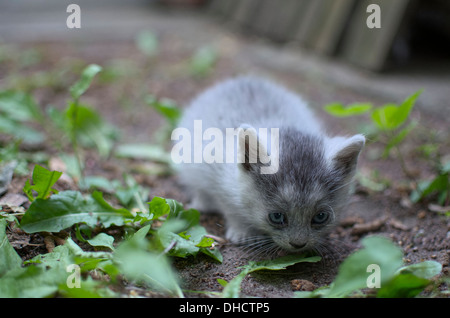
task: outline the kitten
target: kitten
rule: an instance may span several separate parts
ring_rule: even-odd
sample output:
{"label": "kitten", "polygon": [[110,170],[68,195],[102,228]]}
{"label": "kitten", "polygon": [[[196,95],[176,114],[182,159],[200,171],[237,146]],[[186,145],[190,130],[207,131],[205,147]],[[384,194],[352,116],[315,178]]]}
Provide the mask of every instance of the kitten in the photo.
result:
{"label": "kitten", "polygon": [[[193,101],[185,111],[179,126],[184,132],[195,133],[195,121],[201,120],[202,129],[215,128],[224,133],[228,129],[233,128],[238,141],[235,146],[226,145],[223,157],[229,152],[237,152],[231,155],[237,161],[229,163],[182,163],[179,168],[179,178],[181,183],[194,194],[193,207],[201,211],[221,211],[227,222],[226,238],[233,243],[250,245],[269,250],[279,249],[288,252],[300,252],[316,248],[332,226],[347,200],[351,180],[354,175],[359,154],[365,142],[364,136],[358,134],[351,137],[328,137],[302,99],[293,93],[269,81],[251,77],[237,77],[220,83],[207,90]],[[200,152],[214,139],[210,136],[199,143],[195,143],[192,152]],[[272,134],[270,143],[266,134],[261,134],[261,128],[278,131],[278,135]],[[194,158],[190,150],[184,149],[188,158]],[[272,168],[263,173],[262,168]],[[256,160],[251,161],[252,153]]]}

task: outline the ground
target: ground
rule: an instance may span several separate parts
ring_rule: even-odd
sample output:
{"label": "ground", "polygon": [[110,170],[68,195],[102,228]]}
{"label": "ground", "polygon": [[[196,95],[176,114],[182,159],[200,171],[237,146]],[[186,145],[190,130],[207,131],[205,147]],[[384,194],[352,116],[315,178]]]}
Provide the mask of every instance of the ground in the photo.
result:
{"label": "ground", "polygon": [[[239,34],[226,27],[220,27],[217,22],[191,13],[187,15],[168,13],[164,10],[153,17],[152,30],[158,37],[158,49],[154,56],[146,57],[136,47],[134,38],[125,38],[71,42],[55,41],[14,43],[14,49],[21,51],[34,49],[40,57],[37,63],[16,70],[11,59],[0,65],[0,86],[20,86],[30,89],[41,107],[53,106],[63,108],[68,97],[67,88],[73,81],[81,67],[91,63],[96,63],[106,68],[119,65],[117,78],[98,80],[83,97],[84,102],[95,106],[105,119],[121,130],[121,142],[153,142],[155,134],[164,122],[161,116],[142,101],[146,94],[173,99],[182,108],[202,90],[218,80],[241,74],[255,74],[272,78],[302,95],[331,133],[353,134],[369,123],[365,120],[341,119],[332,117],[322,110],[323,105],[337,101],[347,103],[367,101],[379,105],[390,102],[400,102],[418,87],[400,79],[408,77],[399,70],[399,97],[392,93],[392,85],[388,84],[387,94],[381,94],[383,78],[373,74],[355,71],[340,73],[337,66],[330,66],[332,79],[354,75],[352,82],[369,82],[375,78],[377,88],[371,91],[367,85],[359,86],[327,79],[327,69],[316,61],[311,61],[313,66],[302,67],[302,54],[291,48],[281,49],[275,45],[253,37]],[[358,170],[367,175],[374,171],[379,172],[379,180],[387,179],[390,185],[379,191],[374,191],[356,182],[354,191],[338,226],[329,236],[330,251],[320,263],[299,264],[281,272],[271,273],[255,273],[247,276],[242,285],[242,295],[260,297],[290,297],[300,288],[299,280],[306,280],[318,287],[326,285],[333,281],[341,261],[359,246],[361,238],[374,234],[389,237],[404,250],[404,263],[411,264],[426,260],[435,260],[443,265],[443,275],[448,275],[450,256],[450,218],[430,210],[427,202],[413,204],[408,200],[410,181],[402,172],[400,163],[395,154],[385,160],[378,157],[380,146],[369,142],[361,156]],[[188,297],[201,297],[205,295],[194,291],[221,291],[217,278],[229,281],[240,272],[239,266],[245,265],[250,258],[240,248],[226,243],[219,246],[225,260],[220,264],[202,256],[175,260],[174,265],[179,272]],[[417,179],[427,179],[432,173],[428,159],[421,156],[416,148],[419,142],[424,139],[430,142],[431,130],[435,131],[441,154],[448,155],[449,143],[448,119],[438,113],[444,108],[432,107],[434,101],[425,95],[422,106],[415,109],[412,116],[420,120],[421,129],[402,144],[407,165]],[[176,199],[186,205],[191,199],[185,190],[178,185],[176,175],[157,176],[133,173],[137,180],[151,189],[148,197],[159,196]],[[102,160],[92,153],[85,174],[101,174],[113,179],[120,179],[123,172],[131,168],[118,159]],[[214,47],[218,59],[205,76],[195,76],[189,69],[189,61],[197,47]],[[24,239],[23,235],[8,233],[12,243],[24,259],[45,252],[42,235],[36,234]],[[68,72],[50,85],[31,84],[25,79],[39,72],[65,68]],[[201,222],[210,234],[222,237],[226,226],[221,215],[202,215]],[[7,193],[12,194],[20,193],[27,176],[15,176]],[[54,149],[41,144],[42,150],[55,154]],[[323,65],[331,65],[329,60],[323,60]],[[393,78],[386,74],[388,83]]]}

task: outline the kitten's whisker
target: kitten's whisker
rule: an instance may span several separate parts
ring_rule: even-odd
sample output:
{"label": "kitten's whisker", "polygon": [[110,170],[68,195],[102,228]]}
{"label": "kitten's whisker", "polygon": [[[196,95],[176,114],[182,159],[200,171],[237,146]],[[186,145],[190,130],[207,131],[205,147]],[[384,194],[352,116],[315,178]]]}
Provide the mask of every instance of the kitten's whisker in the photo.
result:
{"label": "kitten's whisker", "polygon": [[352,179],[353,180],[351,180],[348,182],[342,185],[341,185],[335,189],[334,189],[328,193],[328,195],[332,194],[337,191],[349,185],[354,182],[356,181]]}

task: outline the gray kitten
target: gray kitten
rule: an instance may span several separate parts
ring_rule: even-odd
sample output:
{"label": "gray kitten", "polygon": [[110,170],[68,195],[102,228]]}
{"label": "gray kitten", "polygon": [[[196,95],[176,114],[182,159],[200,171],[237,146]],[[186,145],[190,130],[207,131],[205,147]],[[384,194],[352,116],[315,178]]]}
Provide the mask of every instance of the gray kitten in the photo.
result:
{"label": "gray kitten", "polygon": [[[199,130],[193,123],[201,123],[203,132],[212,127],[224,133],[232,127],[237,141],[235,146],[225,145],[223,154],[215,148],[216,163],[183,163],[179,168],[179,181],[194,194],[193,207],[201,211],[221,211],[227,222],[226,238],[236,244],[247,244],[250,248],[274,251],[298,252],[318,248],[347,201],[349,186],[354,175],[359,154],[365,142],[364,136],[358,135],[351,137],[328,137],[302,99],[291,92],[271,82],[251,77],[240,77],[219,83],[198,96],[185,111],[179,126],[181,130],[172,135],[172,140],[179,140],[173,150],[184,153],[187,162],[195,162],[193,153],[202,153],[213,140],[218,145],[225,140],[214,134],[203,134],[202,142],[195,142],[195,132]],[[182,132],[187,133],[184,137],[185,146],[193,145],[191,149],[180,150]],[[227,151],[236,161],[229,163],[217,163],[227,156]],[[261,134],[261,128],[278,131],[278,135]]]}

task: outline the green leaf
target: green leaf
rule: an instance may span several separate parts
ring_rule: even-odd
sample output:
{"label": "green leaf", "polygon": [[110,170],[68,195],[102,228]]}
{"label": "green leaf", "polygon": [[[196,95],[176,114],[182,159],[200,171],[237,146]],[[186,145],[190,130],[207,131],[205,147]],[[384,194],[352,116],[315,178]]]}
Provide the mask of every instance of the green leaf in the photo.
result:
{"label": "green leaf", "polygon": [[45,141],[45,135],[39,131],[30,127],[28,124],[17,121],[10,118],[1,116],[0,112],[0,132],[16,137],[18,139],[23,140],[24,143],[33,144],[37,144],[41,143]]}
{"label": "green leaf", "polygon": [[147,226],[137,232],[129,239],[121,243],[115,251],[113,261],[120,268],[120,273],[128,279],[139,283],[143,283],[158,291],[174,296],[183,297],[182,291],[179,286],[177,278],[167,258],[163,255],[147,251],[147,242],[145,237],[151,226]]}
{"label": "green leaf", "polygon": [[53,193],[57,193],[57,191],[51,187],[58,181],[62,174],[62,172],[54,171],[50,171],[38,165],[35,165],[32,177],[34,185],[31,185],[27,179],[25,186],[23,190],[30,200],[32,202],[35,198],[33,197],[32,190],[36,191],[38,194],[36,199],[45,199],[49,197]]}
{"label": "green leaf", "polygon": [[297,255],[293,254],[294,255],[289,255],[281,257],[276,259],[270,260],[265,260],[256,262],[250,261],[248,265],[244,266],[244,270],[246,268],[251,272],[262,270],[282,270],[288,267],[298,263],[305,262],[317,262],[321,260],[321,257],[317,256],[305,257],[301,255]]}
{"label": "green leaf", "polygon": [[85,92],[89,87],[92,81],[96,74],[100,72],[102,69],[99,65],[93,64],[86,66],[81,75],[81,78],[74,84],[70,87],[70,93],[72,97],[74,100],[78,100]]}
{"label": "green leaf", "polygon": [[107,298],[118,297],[119,295],[108,287],[106,282],[102,281],[95,280],[88,276],[87,279],[82,281],[79,288],[69,288],[67,284],[61,284],[58,289],[58,293],[67,298]]}
{"label": "green leaf", "polygon": [[2,114],[6,117],[21,122],[33,120],[42,120],[42,114],[37,104],[31,95],[23,92],[9,91],[0,92],[0,114]]}
{"label": "green leaf", "polygon": [[138,159],[142,159],[170,164],[172,162],[170,154],[161,146],[149,144],[123,144],[118,146],[115,152],[117,157]]}
{"label": "green leaf", "polygon": [[6,234],[6,228],[7,222],[4,218],[0,218],[0,277],[5,273],[10,270],[20,268],[22,264],[22,260],[15,250],[10,244]]}
{"label": "green leaf", "polygon": [[258,262],[251,261],[246,265],[242,267],[243,270],[235,277],[231,281],[227,283],[222,293],[222,297],[227,298],[235,298],[239,297],[241,283],[245,276],[252,272],[262,270],[282,270],[297,263],[306,262],[317,262],[321,260],[320,256],[305,257],[301,255],[289,255],[271,260],[266,260]]}
{"label": "green leaf", "polygon": [[116,209],[110,206],[103,198],[101,192],[95,192],[90,196],[85,198],[80,192],[74,191],[63,191],[58,194],[52,195],[48,200],[40,199],[35,199],[25,214],[22,218],[20,225],[23,230],[28,233],[32,233],[44,231],[51,232],[58,232],[75,224],[80,223],[85,223],[89,226],[94,227],[100,222],[106,228],[114,224],[119,226],[124,224],[126,218],[132,218],[133,216],[127,209]]}
{"label": "green leaf", "polygon": [[38,298],[51,296],[58,290],[58,286],[65,283],[67,278],[67,273],[62,266],[47,269],[40,266],[33,265],[8,272],[8,274],[0,278],[0,298]]}
{"label": "green leaf", "polygon": [[228,283],[226,280],[218,278],[217,281],[221,286],[225,287]]}
{"label": "green leaf", "polygon": [[399,106],[395,104],[388,104],[384,106],[373,111],[372,115],[372,119],[379,129],[388,131],[396,129],[402,125],[407,119],[411,111],[414,106],[416,100],[422,91],[419,91],[414,94],[410,96]]}
{"label": "green leaf", "polygon": [[0,297],[23,297],[27,298],[32,297],[47,297],[52,295],[58,290],[58,286],[65,284],[68,276],[66,266],[73,263],[73,254],[66,245],[58,246],[50,253],[38,255],[31,260],[24,263],[28,266],[10,270],[7,274],[0,278]]}
{"label": "green leaf", "polygon": [[114,251],[114,247],[113,245],[114,241],[114,237],[111,236],[105,233],[99,233],[98,235],[91,239],[87,240],[87,241],[91,246],[96,247],[107,247],[112,250]]}
{"label": "green leaf", "polygon": [[150,201],[152,202],[148,202],[149,208],[149,213],[152,220],[154,220],[160,218],[161,216],[169,214],[170,210],[170,206],[169,206],[164,198],[159,197],[155,197]]}
{"label": "green leaf", "polygon": [[386,159],[389,155],[390,150],[394,147],[401,143],[412,130],[416,127],[418,123],[414,121],[406,127],[404,128],[394,136],[390,138],[385,148],[382,156]]}
{"label": "green leaf", "polygon": [[415,203],[419,201],[423,198],[427,196],[436,191],[443,193],[447,193],[450,187],[449,177],[449,173],[444,173],[439,175],[434,179],[430,181],[422,181],[418,183],[417,189],[412,192],[410,196],[411,201]]}
{"label": "green leaf", "polygon": [[209,75],[213,68],[218,58],[216,50],[210,46],[203,46],[196,50],[195,54],[191,58],[189,66],[191,74],[197,77],[203,77]]}
{"label": "green leaf", "polygon": [[195,245],[198,247],[203,248],[207,247],[211,247],[214,242],[214,239],[213,239],[209,237],[203,237],[199,243]]}
{"label": "green leaf", "polygon": [[381,286],[393,278],[396,272],[402,265],[402,251],[389,240],[383,237],[372,236],[362,239],[363,248],[355,252],[345,259],[339,268],[338,274],[326,296],[329,297],[342,297],[346,296],[352,292],[367,287],[367,280],[368,276],[367,269],[369,265],[374,264],[380,266]]}
{"label": "green leaf", "polygon": [[377,298],[411,298],[417,296],[429,283],[428,279],[421,278],[409,273],[405,273],[396,276],[390,281],[383,285],[377,294]]}
{"label": "green leaf", "polygon": [[401,268],[398,271],[400,274],[409,273],[421,278],[427,279],[431,279],[432,278],[440,273],[442,269],[442,265],[439,263],[435,261],[425,261],[420,263],[408,265]]}
{"label": "green leaf", "polygon": [[156,55],[158,51],[158,40],[156,36],[153,32],[149,31],[141,31],[136,37],[135,41],[138,48],[142,53],[150,57]]}
{"label": "green leaf", "polygon": [[174,101],[166,98],[158,99],[151,95],[146,97],[146,103],[150,106],[156,110],[173,126],[175,126],[182,114],[181,110]]}
{"label": "green leaf", "polygon": [[109,153],[113,145],[113,140],[116,138],[117,132],[114,128],[106,123],[95,109],[86,105],[81,105],[72,101],[70,101],[65,113],[65,119],[66,123],[65,127],[71,127],[71,131],[75,134],[76,138],[86,147],[96,146],[101,156],[107,156]]}
{"label": "green leaf", "polygon": [[345,106],[340,103],[332,103],[325,106],[324,110],[330,114],[337,117],[346,117],[360,115],[366,113],[372,108],[372,104],[368,103],[359,103],[351,104],[347,106]]}

